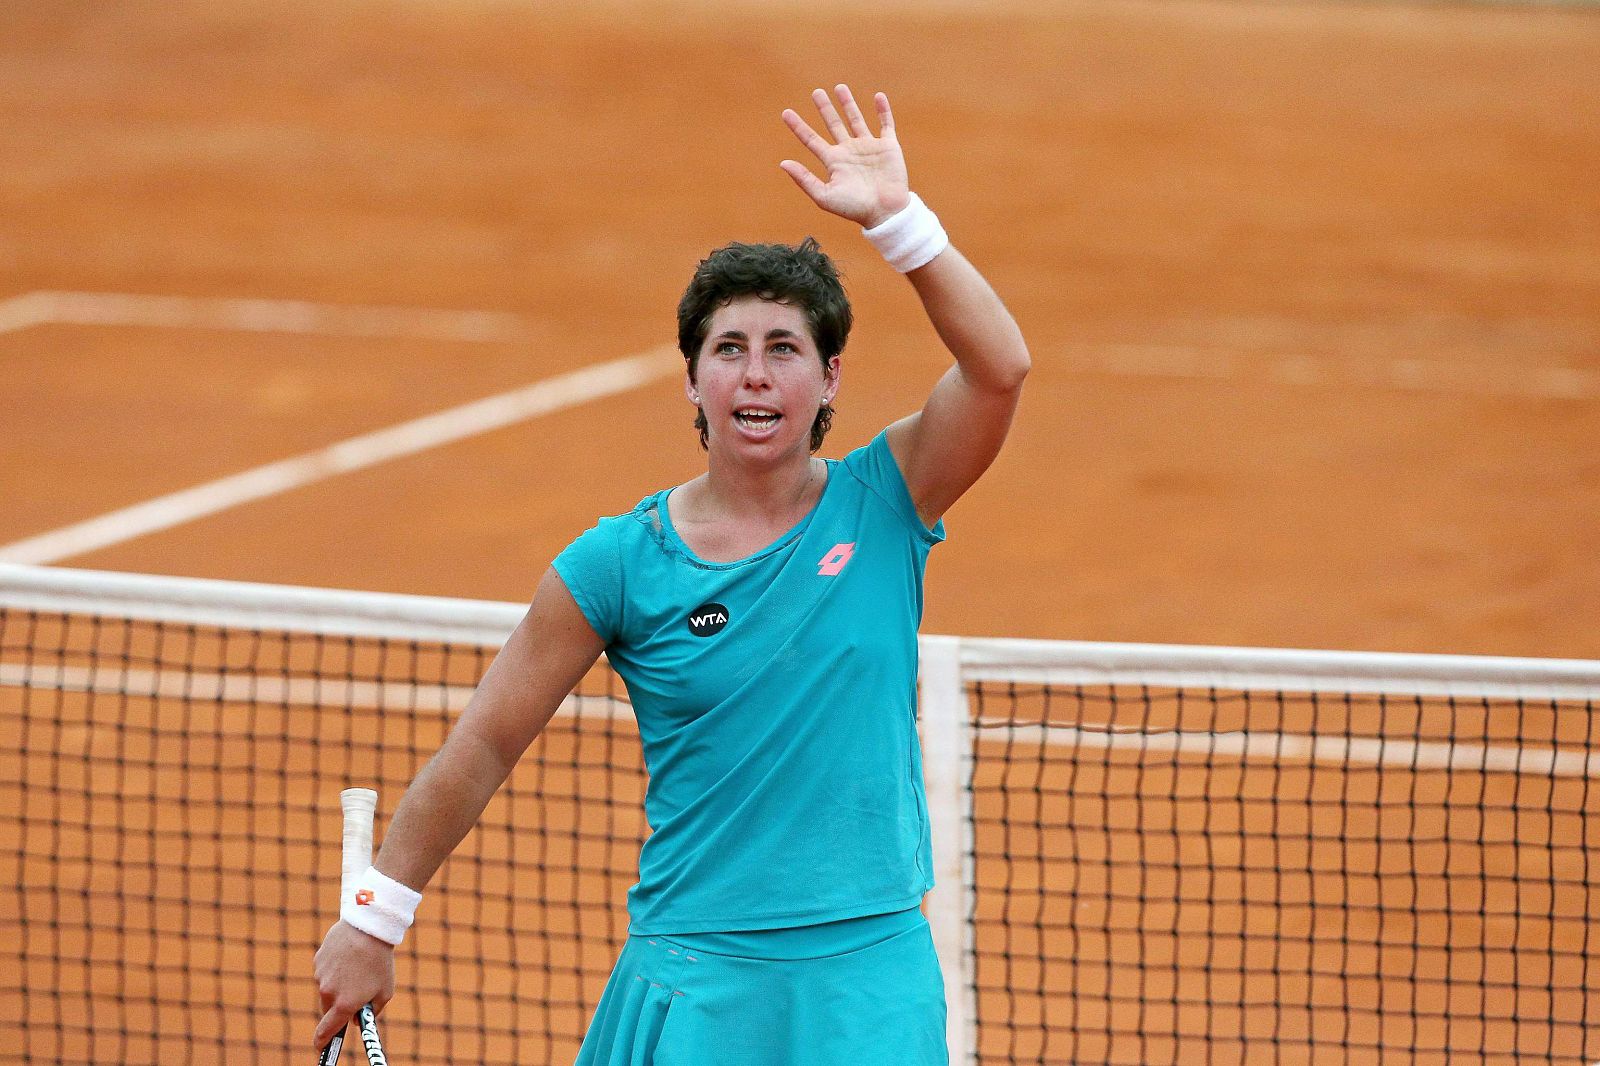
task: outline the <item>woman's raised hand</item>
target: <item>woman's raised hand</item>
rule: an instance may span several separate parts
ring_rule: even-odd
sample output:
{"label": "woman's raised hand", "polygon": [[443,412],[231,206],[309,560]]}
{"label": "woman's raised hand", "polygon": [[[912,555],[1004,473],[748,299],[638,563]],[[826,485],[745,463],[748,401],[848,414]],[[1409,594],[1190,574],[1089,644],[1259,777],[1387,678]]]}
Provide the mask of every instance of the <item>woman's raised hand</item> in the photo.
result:
{"label": "woman's raised hand", "polygon": [[839,83],[834,90],[839,105],[821,88],[811,95],[831,140],[818,133],[792,109],[783,110],[783,120],[801,143],[814,154],[828,173],[825,182],[798,161],[784,159],[779,165],[819,207],[870,229],[904,208],[909,201],[909,185],[903,153],[898,142],[888,99],[881,91],[874,96],[880,131],[874,136],[847,86]]}

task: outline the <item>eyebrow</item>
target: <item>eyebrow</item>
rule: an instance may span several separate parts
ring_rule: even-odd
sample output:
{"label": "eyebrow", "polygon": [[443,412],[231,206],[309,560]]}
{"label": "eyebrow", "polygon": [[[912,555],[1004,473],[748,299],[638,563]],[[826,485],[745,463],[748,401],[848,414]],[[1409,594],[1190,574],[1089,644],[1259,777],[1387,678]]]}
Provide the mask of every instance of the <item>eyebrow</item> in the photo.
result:
{"label": "eyebrow", "polygon": [[[766,340],[789,338],[798,339],[800,335],[796,332],[781,328],[777,328],[767,331]],[[743,331],[729,329],[719,333],[712,339],[732,339],[742,341],[748,341],[748,337]]]}

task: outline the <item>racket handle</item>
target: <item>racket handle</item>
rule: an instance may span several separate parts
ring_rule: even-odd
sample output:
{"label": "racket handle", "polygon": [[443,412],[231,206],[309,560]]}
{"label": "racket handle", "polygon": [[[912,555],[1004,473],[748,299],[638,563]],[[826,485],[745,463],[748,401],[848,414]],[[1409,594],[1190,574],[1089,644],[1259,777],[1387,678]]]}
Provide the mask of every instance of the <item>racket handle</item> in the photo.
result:
{"label": "racket handle", "polygon": [[378,793],[368,788],[347,788],[340,793],[340,801],[343,812],[343,829],[340,906],[355,890],[355,883],[371,863],[374,819]]}
{"label": "racket handle", "polygon": [[345,1034],[341,1033],[335,1035],[319,1054],[319,1066],[334,1066],[338,1061],[341,1052]]}
{"label": "racket handle", "polygon": [[[374,819],[378,793],[369,788],[347,788],[340,793],[343,821],[341,857],[340,904],[355,890],[355,883],[371,863]],[[319,1066],[336,1066],[346,1036],[341,1032],[333,1037],[319,1054]],[[378,1046],[378,1057],[382,1059],[381,1046],[376,1045],[376,1029],[372,1011],[370,1005],[362,1008],[360,1021],[364,1040],[370,1024],[374,1042],[368,1045],[369,1059],[372,1046]]]}

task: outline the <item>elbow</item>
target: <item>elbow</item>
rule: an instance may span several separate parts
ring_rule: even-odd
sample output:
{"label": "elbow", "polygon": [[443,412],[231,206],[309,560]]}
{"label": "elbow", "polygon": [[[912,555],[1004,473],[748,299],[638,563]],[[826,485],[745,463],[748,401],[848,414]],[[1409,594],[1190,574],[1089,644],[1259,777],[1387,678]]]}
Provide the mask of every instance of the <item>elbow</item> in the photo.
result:
{"label": "elbow", "polygon": [[1030,354],[1026,347],[1021,347],[1013,368],[1013,375],[1012,388],[1018,391],[1022,388],[1023,384],[1031,369],[1032,364]]}
{"label": "elbow", "polygon": [[957,371],[965,380],[969,387],[994,395],[1019,393],[1032,364],[1027,348],[1020,341],[1014,346],[1003,350],[987,349],[981,356],[957,357]]}
{"label": "elbow", "polygon": [[996,368],[995,387],[996,391],[1012,393],[1019,393],[1032,366],[1030,354],[1025,346],[1020,346],[1015,353],[1000,366]]}

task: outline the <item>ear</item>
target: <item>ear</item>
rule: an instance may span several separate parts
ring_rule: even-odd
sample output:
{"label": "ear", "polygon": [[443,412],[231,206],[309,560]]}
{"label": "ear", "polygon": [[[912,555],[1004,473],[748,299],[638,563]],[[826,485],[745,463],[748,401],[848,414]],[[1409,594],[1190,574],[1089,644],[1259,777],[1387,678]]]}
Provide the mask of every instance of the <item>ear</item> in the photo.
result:
{"label": "ear", "polygon": [[684,383],[685,394],[691,404],[697,407],[700,405],[700,400],[697,387],[692,376],[686,368]]}
{"label": "ear", "polygon": [[842,364],[839,356],[835,355],[829,359],[824,372],[825,376],[822,397],[822,404],[826,405],[831,403],[840,385]]}

